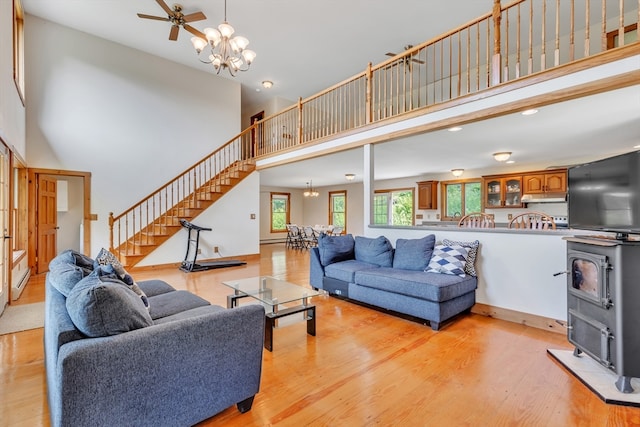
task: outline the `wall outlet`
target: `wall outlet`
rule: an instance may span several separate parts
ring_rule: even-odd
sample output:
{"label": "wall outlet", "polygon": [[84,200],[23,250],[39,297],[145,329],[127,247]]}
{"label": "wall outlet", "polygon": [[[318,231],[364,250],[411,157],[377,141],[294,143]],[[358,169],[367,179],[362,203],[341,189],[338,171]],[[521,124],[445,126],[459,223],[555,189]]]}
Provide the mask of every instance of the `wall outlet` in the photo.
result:
{"label": "wall outlet", "polygon": [[438,219],[440,219],[440,214],[436,214],[436,219],[440,220]]}
{"label": "wall outlet", "polygon": [[198,247],[197,254],[202,254],[202,250],[203,249],[199,248]]}
{"label": "wall outlet", "polygon": [[513,214],[509,213],[508,216],[508,220],[512,220],[513,216]]}
{"label": "wall outlet", "polygon": [[213,251],[213,252],[217,254],[218,252],[219,254],[219,248],[218,246],[214,246]]}

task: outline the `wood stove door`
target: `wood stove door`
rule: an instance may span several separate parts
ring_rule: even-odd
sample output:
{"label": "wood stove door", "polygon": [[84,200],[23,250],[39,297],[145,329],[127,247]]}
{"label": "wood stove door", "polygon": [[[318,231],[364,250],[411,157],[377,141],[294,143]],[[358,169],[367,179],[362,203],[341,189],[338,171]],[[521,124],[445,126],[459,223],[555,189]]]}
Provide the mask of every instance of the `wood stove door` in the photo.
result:
{"label": "wood stove door", "polygon": [[607,368],[613,368],[614,355],[612,355],[612,347],[611,343],[614,338],[611,331],[605,324],[584,316],[576,310],[569,309],[568,314],[568,340],[580,350],[588,354]]}

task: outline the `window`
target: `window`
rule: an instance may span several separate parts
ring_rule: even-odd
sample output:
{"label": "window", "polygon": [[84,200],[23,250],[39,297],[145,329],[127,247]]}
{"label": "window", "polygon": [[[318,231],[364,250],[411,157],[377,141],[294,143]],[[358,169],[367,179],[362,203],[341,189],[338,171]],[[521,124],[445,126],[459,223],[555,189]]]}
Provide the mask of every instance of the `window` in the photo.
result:
{"label": "window", "polygon": [[13,75],[15,84],[22,102],[24,104],[24,52],[24,14],[20,0],[13,0],[13,18],[14,22],[13,31]]}
{"label": "window", "polygon": [[414,189],[410,188],[408,189],[382,190],[376,190],[374,195],[373,208],[373,223],[379,225],[413,225]]}
{"label": "window", "polygon": [[343,232],[346,232],[347,205],[346,196],[347,194],[345,189],[342,191],[329,192],[329,224],[338,227],[343,227]]}
{"label": "window", "polygon": [[442,183],[443,207],[442,220],[454,220],[473,212],[479,212],[482,210],[481,199],[481,185],[480,181],[468,180],[458,180],[454,181],[446,181]]}
{"label": "window", "polygon": [[290,221],[290,193],[270,193],[271,203],[271,232],[287,232],[286,226]]}

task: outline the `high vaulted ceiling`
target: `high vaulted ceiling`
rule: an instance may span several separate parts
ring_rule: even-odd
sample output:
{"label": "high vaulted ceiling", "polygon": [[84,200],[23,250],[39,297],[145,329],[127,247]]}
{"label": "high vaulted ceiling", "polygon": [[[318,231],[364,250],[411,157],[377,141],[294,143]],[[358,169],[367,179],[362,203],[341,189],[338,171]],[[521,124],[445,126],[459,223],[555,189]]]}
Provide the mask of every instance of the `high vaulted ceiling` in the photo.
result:
{"label": "high vaulted ceiling", "polygon": [[[406,44],[418,44],[491,11],[493,0],[326,0],[314,2],[302,2],[298,0],[227,0],[227,18],[238,34],[247,37],[257,57],[250,70],[233,78],[241,83],[243,110],[248,111],[274,97],[295,100],[315,94],[364,70],[369,62],[375,64],[387,60],[386,52],[400,53]],[[504,150],[514,151],[515,169],[565,165],[629,151],[640,142],[640,85],[620,90],[548,106],[526,120],[517,113],[474,123],[457,133],[439,131],[377,145],[376,180],[447,172],[451,169],[486,170],[497,166],[490,155],[493,151]],[[156,0],[22,0],[25,11],[29,14],[195,68],[213,73],[211,66],[199,62],[190,43],[191,34],[181,28],[177,42],[168,40],[170,23],[138,18],[137,13],[166,16]],[[355,173],[361,177],[362,165],[361,148],[332,155],[266,170],[260,174],[263,185],[303,187],[310,178],[318,186],[344,183],[344,173]],[[207,20],[190,23],[199,30],[217,26],[224,18],[224,0],[207,1],[185,0],[180,2],[185,14],[201,11],[207,16]],[[442,141],[438,157],[428,155],[429,147]],[[273,80],[274,87],[268,90],[260,87],[263,80]],[[230,78],[224,70],[221,78]]]}

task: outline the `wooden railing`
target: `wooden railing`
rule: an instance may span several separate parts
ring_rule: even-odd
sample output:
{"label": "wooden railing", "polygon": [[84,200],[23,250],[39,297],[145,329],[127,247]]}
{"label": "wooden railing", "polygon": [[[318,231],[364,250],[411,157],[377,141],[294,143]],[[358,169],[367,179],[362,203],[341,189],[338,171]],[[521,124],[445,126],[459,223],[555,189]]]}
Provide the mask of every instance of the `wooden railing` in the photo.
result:
{"label": "wooden railing", "polygon": [[365,71],[316,95],[300,100],[289,108],[252,125],[259,141],[258,156],[267,156],[307,143],[337,136],[342,133],[471,94],[600,53],[611,48],[624,45],[625,33],[634,35],[626,43],[638,42],[639,0],[517,0],[505,6],[501,5],[500,0],[494,0],[494,7],[492,11],[462,26],[412,48],[375,66],[369,64]]}
{"label": "wooden railing", "polygon": [[198,210],[205,201],[228,184],[231,177],[255,157],[252,130],[248,129],[146,197],[138,203],[117,216],[109,214],[110,240],[110,250],[122,256],[144,255],[144,247],[153,244],[160,236],[167,235],[165,230],[172,227],[180,227],[179,218],[192,217],[193,212]]}
{"label": "wooden railing", "polygon": [[[492,11],[462,26],[412,48],[375,66],[368,64],[365,71],[297,103],[282,111],[253,124],[234,139],[137,204],[118,216],[110,215],[111,247],[128,252],[139,252],[153,233],[144,233],[151,228],[176,226],[178,216],[198,206],[197,189],[221,181],[225,171],[241,165],[242,161],[268,156],[313,142],[335,137],[346,132],[475,93],[581,59],[627,43],[637,43],[639,39],[637,28],[640,21],[640,0],[517,0],[506,6],[495,0]],[[629,33],[634,35],[625,41]]]}

